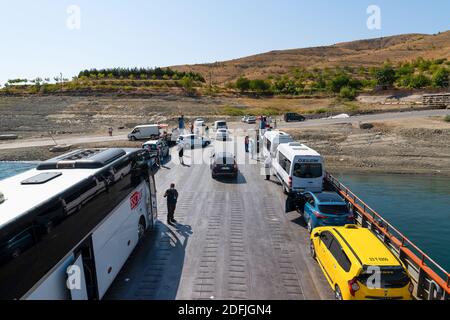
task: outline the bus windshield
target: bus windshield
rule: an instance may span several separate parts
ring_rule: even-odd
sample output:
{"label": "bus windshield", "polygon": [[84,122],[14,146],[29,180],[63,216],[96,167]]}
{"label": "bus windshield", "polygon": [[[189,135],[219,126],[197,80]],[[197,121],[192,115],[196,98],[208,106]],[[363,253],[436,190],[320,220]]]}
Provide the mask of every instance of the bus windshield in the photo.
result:
{"label": "bus windshield", "polygon": [[293,174],[295,177],[300,178],[318,178],[322,177],[322,164],[318,163],[296,163],[294,167]]}

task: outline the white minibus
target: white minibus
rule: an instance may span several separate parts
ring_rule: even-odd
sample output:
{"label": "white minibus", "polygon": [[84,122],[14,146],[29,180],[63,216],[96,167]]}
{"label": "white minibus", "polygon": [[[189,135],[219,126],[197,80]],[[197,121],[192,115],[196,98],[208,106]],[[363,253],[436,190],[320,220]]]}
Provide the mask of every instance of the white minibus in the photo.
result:
{"label": "white minibus", "polygon": [[278,178],[282,184],[285,193],[310,191],[313,192],[321,192],[323,189],[323,180],[325,175],[324,162],[322,157],[319,153],[305,145],[295,142],[282,144],[279,144],[276,155],[272,162],[272,171]]}
{"label": "white minibus", "polygon": [[274,131],[266,131],[263,137],[263,154],[264,158],[270,157],[271,158],[275,158],[278,146],[281,144],[287,143],[294,142],[293,138],[288,134],[284,132],[276,130]]}

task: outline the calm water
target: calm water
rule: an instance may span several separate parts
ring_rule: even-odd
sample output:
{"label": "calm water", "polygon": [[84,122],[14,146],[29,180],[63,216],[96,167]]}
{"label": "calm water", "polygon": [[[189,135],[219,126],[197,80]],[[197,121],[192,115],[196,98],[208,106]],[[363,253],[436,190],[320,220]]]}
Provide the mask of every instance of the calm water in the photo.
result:
{"label": "calm water", "polygon": [[0,162],[0,180],[4,179],[11,176],[15,175],[27,170],[34,168],[38,164],[34,163],[30,163],[12,162]]}
{"label": "calm water", "polygon": [[[336,175],[343,183],[405,235],[447,270],[450,270],[450,177],[414,175],[355,174],[341,173]],[[37,166],[33,163],[0,162],[0,180]]]}
{"label": "calm water", "polygon": [[446,270],[450,270],[450,177],[446,177],[415,175],[355,174],[345,174],[336,174],[339,180],[407,237]]}

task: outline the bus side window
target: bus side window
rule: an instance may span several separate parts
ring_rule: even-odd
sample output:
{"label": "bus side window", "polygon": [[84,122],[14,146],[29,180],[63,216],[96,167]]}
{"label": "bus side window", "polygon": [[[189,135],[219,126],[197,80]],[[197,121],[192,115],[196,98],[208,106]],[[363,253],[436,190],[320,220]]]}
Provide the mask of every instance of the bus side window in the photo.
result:
{"label": "bus side window", "polygon": [[18,258],[36,244],[36,241],[34,233],[34,228],[32,222],[26,225],[22,225],[18,226],[15,230],[4,236],[0,240],[0,266],[5,264],[14,259]]}
{"label": "bus side window", "polygon": [[0,296],[3,299],[20,299],[36,282],[36,265],[38,260],[39,252],[34,230],[34,226],[31,219],[27,216],[25,221],[15,221],[8,226],[2,228],[0,232]]}
{"label": "bus side window", "polygon": [[59,200],[55,200],[48,204],[46,204],[37,209],[38,213],[35,218],[34,221],[36,228],[36,236],[38,240],[42,237],[48,234],[65,220],[67,216],[65,215],[62,200],[58,199]]}

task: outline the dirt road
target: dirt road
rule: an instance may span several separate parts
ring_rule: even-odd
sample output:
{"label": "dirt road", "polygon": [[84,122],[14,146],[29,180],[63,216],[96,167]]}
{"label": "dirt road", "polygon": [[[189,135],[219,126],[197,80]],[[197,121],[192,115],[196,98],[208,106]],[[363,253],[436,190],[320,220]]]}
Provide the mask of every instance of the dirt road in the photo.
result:
{"label": "dirt road", "polygon": [[[278,128],[294,128],[317,127],[327,125],[352,123],[402,119],[410,119],[428,117],[443,116],[450,114],[450,110],[427,110],[425,111],[399,112],[395,113],[388,113],[369,115],[357,116],[346,119],[319,119],[298,123],[287,123],[283,122],[279,123]],[[121,141],[127,139],[126,133],[118,133],[112,137],[101,135],[83,135],[70,136],[64,135],[56,137],[58,144],[71,144],[69,145],[103,142]],[[0,142],[0,150],[27,148],[45,146],[50,146],[55,144],[52,139],[47,137],[48,138],[37,138]],[[229,128],[234,129],[241,128],[243,124],[237,123],[231,123]],[[254,127],[254,125],[246,126],[247,128]]]}
{"label": "dirt road", "polygon": [[403,112],[387,113],[376,114],[356,116],[344,119],[325,119],[309,120],[305,122],[287,123],[284,122],[279,125],[279,128],[294,128],[313,127],[326,125],[341,124],[355,123],[362,122],[369,122],[391,120],[402,120],[418,118],[431,117],[443,117],[450,114],[450,110],[444,110],[431,110]]}

